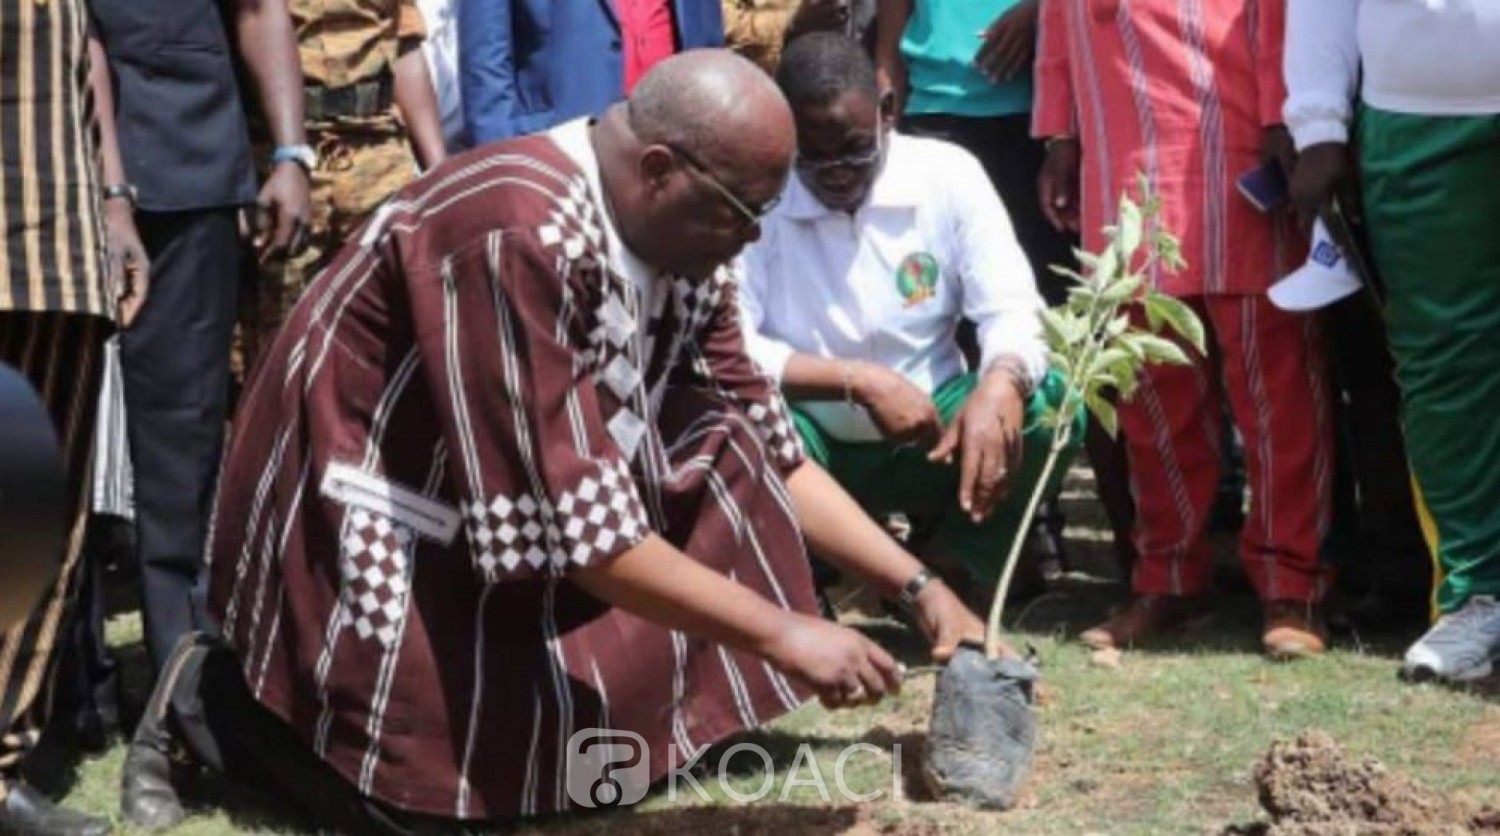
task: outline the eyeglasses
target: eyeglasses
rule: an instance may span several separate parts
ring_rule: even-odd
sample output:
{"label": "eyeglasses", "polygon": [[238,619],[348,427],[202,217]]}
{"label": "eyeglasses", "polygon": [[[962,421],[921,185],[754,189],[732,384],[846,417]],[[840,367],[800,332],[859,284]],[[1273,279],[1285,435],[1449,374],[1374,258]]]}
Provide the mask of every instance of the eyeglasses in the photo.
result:
{"label": "eyeglasses", "polygon": [[797,169],[805,174],[814,175],[836,168],[865,168],[875,165],[879,160],[883,152],[883,133],[878,116],[874,130],[875,142],[872,148],[863,151],[847,154],[831,159],[819,159],[805,157],[799,154],[794,164]]}
{"label": "eyeglasses", "polygon": [[706,182],[715,189],[736,212],[747,226],[757,226],[780,202],[779,195],[764,202],[757,207],[753,207],[738,197],[713,174],[696,156],[674,143],[661,143],[679,157]]}

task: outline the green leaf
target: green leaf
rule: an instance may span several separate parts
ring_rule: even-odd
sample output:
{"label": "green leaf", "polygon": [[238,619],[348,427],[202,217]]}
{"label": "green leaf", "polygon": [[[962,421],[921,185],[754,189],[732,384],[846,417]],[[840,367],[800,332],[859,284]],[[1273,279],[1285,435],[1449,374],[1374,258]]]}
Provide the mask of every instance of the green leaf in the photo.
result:
{"label": "green leaf", "polygon": [[1120,256],[1115,246],[1111,245],[1106,247],[1098,257],[1093,271],[1090,277],[1094,284],[1101,287],[1106,286],[1112,281],[1120,271],[1121,263]]}
{"label": "green leaf", "polygon": [[1114,371],[1121,363],[1134,365],[1134,359],[1130,353],[1121,347],[1112,345],[1099,352],[1094,359],[1091,367],[1088,371],[1089,377],[1108,371]]}
{"label": "green leaf", "polygon": [[1131,299],[1141,287],[1144,279],[1138,275],[1126,275],[1104,288],[1100,295],[1101,300],[1113,304],[1119,304]]}
{"label": "green leaf", "polygon": [[1187,355],[1179,345],[1156,335],[1144,333],[1134,335],[1144,353],[1147,362],[1152,362],[1176,365],[1187,365],[1191,362]]}
{"label": "green leaf", "polygon": [[1074,256],[1082,268],[1084,272],[1092,272],[1098,262],[1098,257],[1094,254],[1086,250],[1074,247],[1072,250]]}
{"label": "green leaf", "polygon": [[1054,308],[1043,308],[1040,313],[1040,318],[1045,338],[1049,346],[1064,346],[1068,344],[1066,325],[1063,320],[1063,313]]}
{"label": "green leaf", "polygon": [[1122,198],[1120,205],[1119,236],[1117,241],[1120,252],[1124,255],[1126,260],[1138,250],[1142,242],[1143,228],[1143,219],[1141,208],[1127,196]]}
{"label": "green leaf", "polygon": [[1061,265],[1049,265],[1049,271],[1056,275],[1066,278],[1079,285],[1085,284],[1087,280],[1084,276],[1074,269]]}
{"label": "green leaf", "polygon": [[1124,334],[1129,330],[1130,322],[1129,316],[1125,314],[1119,314],[1107,325],[1106,334],[1111,337],[1117,337]]}
{"label": "green leaf", "polygon": [[1118,416],[1114,405],[1104,398],[1096,394],[1091,394],[1085,401],[1089,410],[1104,430],[1113,438],[1118,437]]}
{"label": "green leaf", "polygon": [[[1206,335],[1203,323],[1191,306],[1171,296],[1154,291],[1147,293],[1144,302],[1148,316],[1166,323],[1177,335],[1195,348],[1200,355],[1206,355]],[[1153,331],[1160,333],[1162,328],[1153,325]]]}

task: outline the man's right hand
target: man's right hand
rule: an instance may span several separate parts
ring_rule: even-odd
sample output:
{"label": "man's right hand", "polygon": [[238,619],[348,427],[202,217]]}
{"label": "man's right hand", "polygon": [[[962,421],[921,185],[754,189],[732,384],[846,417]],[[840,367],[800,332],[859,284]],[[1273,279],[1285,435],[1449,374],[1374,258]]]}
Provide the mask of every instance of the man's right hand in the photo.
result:
{"label": "man's right hand", "polygon": [[881,647],[854,630],[820,618],[797,614],[788,614],[786,624],[760,653],[775,667],[812,688],[824,706],[832,709],[877,703],[884,696],[900,693],[902,675],[900,665]]}
{"label": "man's right hand", "polygon": [[1061,138],[1050,141],[1039,177],[1039,191],[1043,213],[1057,230],[1077,233],[1079,229],[1081,147],[1077,139]]}
{"label": "man's right hand", "polygon": [[1333,196],[1338,193],[1344,212],[1352,214],[1357,212],[1356,198],[1347,144],[1338,142],[1327,142],[1310,146],[1299,153],[1288,185],[1292,201],[1304,230],[1309,229],[1320,212],[1328,206]]}
{"label": "man's right hand", "polygon": [[926,441],[934,442],[941,436],[943,429],[940,415],[930,396],[897,372],[874,364],[859,364],[853,382],[854,396],[868,411],[885,439],[899,443]]}

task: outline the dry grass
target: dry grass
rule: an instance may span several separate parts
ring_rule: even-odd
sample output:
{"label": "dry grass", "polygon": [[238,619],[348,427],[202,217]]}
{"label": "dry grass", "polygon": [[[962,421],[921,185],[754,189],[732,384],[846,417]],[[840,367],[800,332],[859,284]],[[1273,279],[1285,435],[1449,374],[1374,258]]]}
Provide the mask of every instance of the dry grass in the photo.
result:
{"label": "dry grass", "polygon": [[[833,714],[812,705],[749,737],[774,753],[773,798],[751,805],[738,805],[705,780],[714,797],[706,804],[688,795],[673,801],[660,792],[629,811],[533,823],[523,832],[539,834],[741,834],[899,833],[1120,834],[1209,833],[1258,816],[1249,771],[1271,742],[1313,727],[1328,731],[1354,754],[1374,756],[1436,789],[1455,793],[1470,803],[1500,804],[1500,698],[1494,688],[1462,691],[1397,683],[1395,660],[1409,636],[1346,637],[1323,659],[1288,665],[1268,663],[1256,653],[1256,608],[1244,595],[1227,598],[1215,626],[1204,634],[1147,652],[1127,653],[1118,669],[1097,666],[1069,637],[1102,615],[1117,593],[1093,507],[1079,498],[1075,487],[1069,536],[1076,568],[1057,590],[1025,610],[1013,634],[1036,649],[1044,664],[1045,687],[1039,760],[1020,809],[1004,814],[981,813],[924,798],[914,778],[932,693],[932,673],[918,675],[900,697],[878,707]],[[799,744],[808,743],[832,791],[834,764],[844,746],[863,740],[889,753],[892,743],[902,743],[906,783],[892,800],[890,756],[863,754],[850,759],[845,779],[852,790],[887,789],[881,799],[860,806],[824,803],[814,788],[800,787],[779,799]],[[299,825],[279,804],[209,781],[206,802],[179,831],[182,835],[248,832],[296,833]],[[118,748],[83,765],[69,802],[96,812],[112,812],[121,753]],[[854,614],[849,617],[915,666],[923,664],[922,647],[899,624]],[[737,758],[728,772],[732,790],[754,793],[766,776],[749,758]],[[128,619],[117,626],[116,643],[139,641]]]}

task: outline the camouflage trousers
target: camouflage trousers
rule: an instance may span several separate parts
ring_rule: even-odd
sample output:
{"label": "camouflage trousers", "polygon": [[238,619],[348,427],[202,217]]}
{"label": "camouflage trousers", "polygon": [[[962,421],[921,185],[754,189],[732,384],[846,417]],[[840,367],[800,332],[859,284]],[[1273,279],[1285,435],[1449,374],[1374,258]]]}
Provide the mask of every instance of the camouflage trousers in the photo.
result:
{"label": "camouflage trousers", "polygon": [[242,295],[233,363],[236,378],[243,381],[253,367],[256,357],[268,346],[302,294],[378,206],[418,174],[417,163],[402,126],[393,116],[355,123],[308,127],[308,139],[318,151],[318,163],[310,178],[311,217],[307,248],[295,257],[272,264],[262,264],[243,271],[248,280]]}

